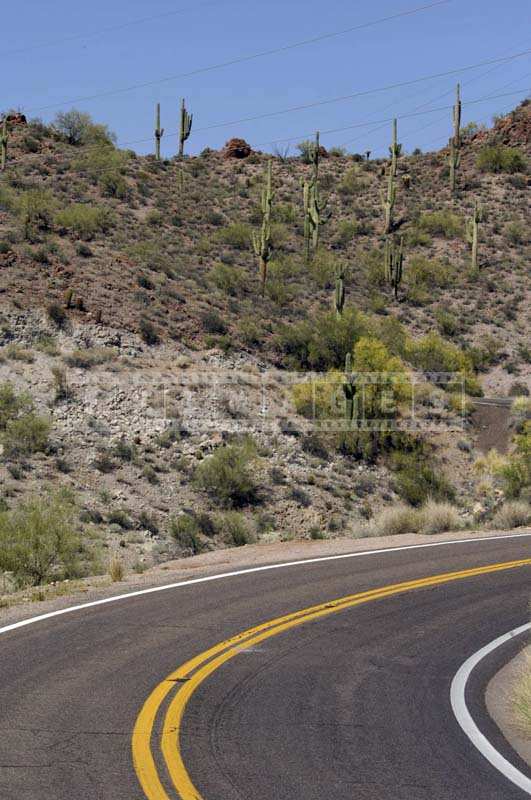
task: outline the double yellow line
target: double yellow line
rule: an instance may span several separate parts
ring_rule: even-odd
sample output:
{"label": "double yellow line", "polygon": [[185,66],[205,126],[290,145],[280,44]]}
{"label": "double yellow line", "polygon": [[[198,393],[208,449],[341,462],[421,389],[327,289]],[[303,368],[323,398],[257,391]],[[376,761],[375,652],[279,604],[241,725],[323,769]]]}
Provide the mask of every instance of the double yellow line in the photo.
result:
{"label": "double yellow line", "polygon": [[251,628],[212,647],[183,664],[156,687],[146,701],[138,717],[133,731],[132,744],[133,761],[138,778],[147,800],[172,800],[163,785],[153,756],[152,741],[155,722],[164,702],[178,685],[177,690],[170,701],[164,719],[161,740],[161,750],[169,775],[177,796],[183,800],[204,800],[193,784],[183,761],[180,749],[180,728],[184,712],[191,697],[199,686],[214,672],[244,649],[305,623],[365,603],[410,591],[473,577],[531,565],[531,558],[460,571],[442,574],[383,587],[351,595],[317,605],[274,619]]}

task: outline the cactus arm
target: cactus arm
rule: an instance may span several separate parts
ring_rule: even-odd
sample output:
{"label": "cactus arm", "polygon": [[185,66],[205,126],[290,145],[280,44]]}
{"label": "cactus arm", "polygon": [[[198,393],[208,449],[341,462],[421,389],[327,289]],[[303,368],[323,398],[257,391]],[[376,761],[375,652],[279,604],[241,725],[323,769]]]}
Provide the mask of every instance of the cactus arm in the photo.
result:
{"label": "cactus arm", "polygon": [[7,118],[4,118],[2,125],[2,129],[0,135],[0,168],[3,172],[6,167],[7,158],[8,132],[7,122]]}

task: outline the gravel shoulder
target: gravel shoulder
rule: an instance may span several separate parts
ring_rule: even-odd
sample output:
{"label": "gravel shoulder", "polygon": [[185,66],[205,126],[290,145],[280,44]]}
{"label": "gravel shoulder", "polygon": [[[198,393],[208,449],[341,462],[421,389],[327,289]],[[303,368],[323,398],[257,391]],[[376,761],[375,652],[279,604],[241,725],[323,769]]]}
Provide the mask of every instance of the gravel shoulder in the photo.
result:
{"label": "gravel shoulder", "polygon": [[242,547],[212,551],[193,557],[169,561],[152,568],[141,574],[128,574],[121,582],[112,582],[108,576],[101,576],[58,584],[22,592],[8,596],[6,605],[0,608],[0,627],[20,620],[83,603],[123,594],[130,592],[234,570],[289,561],[382,549],[440,542],[473,539],[479,540],[493,536],[507,536],[531,532],[528,527],[509,531],[471,531],[433,535],[408,534],[373,538],[354,539],[349,537],[315,541],[303,540],[247,545]]}
{"label": "gravel shoulder", "polygon": [[494,720],[511,746],[526,763],[531,767],[531,740],[523,735],[516,724],[512,710],[512,694],[515,683],[521,676],[524,670],[529,668],[531,661],[531,645],[528,645],[512,660],[499,671],[489,682],[486,693],[486,703],[489,714]]}

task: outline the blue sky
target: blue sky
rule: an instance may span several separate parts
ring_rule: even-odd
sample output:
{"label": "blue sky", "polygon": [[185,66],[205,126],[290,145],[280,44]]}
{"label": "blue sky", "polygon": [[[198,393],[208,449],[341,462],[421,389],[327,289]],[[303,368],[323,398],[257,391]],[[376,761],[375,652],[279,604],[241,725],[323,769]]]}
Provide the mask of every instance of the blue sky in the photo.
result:
{"label": "blue sky", "polygon": [[[161,102],[163,123],[168,134],[177,130],[179,97],[185,96],[194,116],[194,131],[187,147],[190,152],[221,145],[232,136],[244,137],[257,149],[272,150],[275,140],[292,139],[291,146],[314,131],[363,126],[322,136],[324,145],[346,145],[350,151],[372,150],[375,155],[386,152],[389,126],[387,118],[452,104],[455,81],[463,81],[463,102],[531,87],[531,54],[501,65],[485,66],[464,73],[274,117],[204,130],[210,126],[402,82],[531,49],[530,0],[455,0],[431,9],[278,54],[176,80],[74,103],[74,99],[176,75],[266,49],[271,49],[374,20],[427,4],[430,0],[375,0],[371,3],[312,0],[158,0],[92,0],[92,4],[73,4],[64,0],[20,0],[3,8],[3,34],[0,49],[3,65],[1,108],[16,107],[47,120],[74,105],[115,130],[120,143],[130,143],[139,152],[151,152],[154,104]],[[438,149],[450,134],[449,112],[442,111],[399,121],[399,139],[407,148]],[[526,93],[463,107],[464,121],[490,122],[493,114],[510,110]],[[171,156],[176,150],[176,137],[164,136],[163,153]],[[136,24],[127,23],[158,15],[166,15]]]}

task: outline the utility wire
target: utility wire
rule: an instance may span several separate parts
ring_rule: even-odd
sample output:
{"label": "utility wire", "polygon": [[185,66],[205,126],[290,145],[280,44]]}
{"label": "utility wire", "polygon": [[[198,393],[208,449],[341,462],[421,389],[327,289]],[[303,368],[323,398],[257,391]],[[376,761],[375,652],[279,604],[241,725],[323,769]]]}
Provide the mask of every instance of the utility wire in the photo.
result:
{"label": "utility wire", "polygon": [[51,48],[59,45],[95,37],[109,33],[113,33],[135,25],[139,25],[183,14],[189,11],[199,10],[205,8],[220,5],[219,0],[208,2],[199,5],[195,4],[171,11],[111,26],[97,30],[72,35],[59,39],[48,42],[23,47],[4,52],[0,52],[0,58],[4,58],[37,50]]}
{"label": "utility wire", "polygon": [[[422,111],[413,112],[396,117],[390,117],[386,119],[378,122],[388,124],[395,118],[399,120],[426,115],[443,111],[447,111],[454,107],[450,105]],[[465,106],[474,105],[496,99],[527,93],[528,89],[521,89],[516,91],[493,95],[465,102],[461,105]],[[367,127],[373,125],[374,121],[368,122],[360,122],[347,126],[320,131],[323,136],[358,128]],[[102,167],[104,168],[87,171],[82,169],[75,170],[76,176],[87,176],[92,178],[101,175],[116,171],[116,167]],[[266,146],[274,144],[288,143],[294,141],[298,141],[312,135],[312,133],[299,134],[299,135],[271,141],[258,143],[256,147]],[[53,158],[55,163],[60,159],[72,159],[79,155],[79,150],[74,152],[69,156],[65,155],[53,156],[47,156],[47,158]],[[16,161],[8,162],[10,168],[20,163],[26,164],[28,159],[20,159]]]}
{"label": "utility wire", "polygon": [[79,97],[40,107],[29,109],[28,113],[40,112],[61,106],[93,100],[150,87],[190,77],[223,68],[278,54],[371,27],[380,24],[409,16],[450,3],[454,0],[438,0],[435,2],[340,30],[324,34],[290,44],[243,56],[238,57],[201,68],[151,81],[136,84],[87,96]]}
{"label": "utility wire", "polygon": [[214,124],[201,128],[195,129],[195,133],[207,131],[215,129],[273,117],[332,104],[408,86],[427,81],[458,74],[483,66],[511,61],[531,53],[531,48],[508,57],[488,60],[471,65],[425,76],[410,80],[391,84],[381,87],[356,92],[352,94],[329,98],[311,103],[249,117]]}
{"label": "utility wire", "polygon": [[[495,71],[503,67],[514,59],[509,56],[509,61],[499,64],[497,64],[479,75],[477,75],[462,83],[462,86],[466,86],[485,77]],[[412,111],[420,110],[433,103],[443,99],[455,91],[454,87],[453,87],[434,98],[412,109]],[[341,144],[341,148],[359,141],[363,141],[373,134],[382,129],[383,126],[378,126],[362,137],[357,137]],[[397,101],[394,101],[386,107],[385,110],[395,105]],[[521,43],[522,44],[527,44],[527,40]],[[499,88],[505,88],[505,85]],[[504,56],[507,52],[505,50]],[[435,123],[430,123],[431,125]]]}

